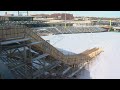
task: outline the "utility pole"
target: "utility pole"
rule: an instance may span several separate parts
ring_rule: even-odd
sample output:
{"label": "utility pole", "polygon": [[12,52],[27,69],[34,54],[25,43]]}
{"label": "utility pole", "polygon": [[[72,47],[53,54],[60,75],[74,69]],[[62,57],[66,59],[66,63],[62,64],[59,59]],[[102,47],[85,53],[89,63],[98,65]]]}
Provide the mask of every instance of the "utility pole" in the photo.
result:
{"label": "utility pole", "polygon": [[27,10],[27,17],[29,15]]}
{"label": "utility pole", "polygon": [[19,15],[19,10],[18,12],[18,17]]}
{"label": "utility pole", "polygon": [[111,23],[111,19],[110,22],[110,30],[109,30],[110,32],[112,28]]}
{"label": "utility pole", "polygon": [[65,12],[65,29],[66,27],[66,10]]}
{"label": "utility pole", "polygon": [[110,28],[111,26],[111,19],[110,21]]}

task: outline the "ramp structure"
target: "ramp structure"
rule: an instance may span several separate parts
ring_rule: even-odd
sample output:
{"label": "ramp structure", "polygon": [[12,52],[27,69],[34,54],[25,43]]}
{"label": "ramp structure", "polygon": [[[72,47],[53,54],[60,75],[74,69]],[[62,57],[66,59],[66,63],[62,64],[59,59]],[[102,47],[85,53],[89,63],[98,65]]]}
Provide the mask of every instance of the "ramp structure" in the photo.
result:
{"label": "ramp structure", "polygon": [[98,55],[103,51],[102,48],[95,48],[88,50],[87,50],[82,53],[74,55],[65,55],[58,50],[49,43],[43,39],[39,36],[38,37],[37,33],[29,29],[26,33],[27,33],[29,38],[30,37],[34,38],[34,40],[39,41],[43,41],[44,43],[39,44],[31,46],[34,48],[34,47],[38,49],[39,50],[41,50],[46,53],[49,53],[50,56],[54,57],[54,58],[62,61],[67,64],[72,66],[81,64],[83,62],[89,61],[90,60],[94,58]]}
{"label": "ramp structure", "polygon": [[72,78],[76,73],[80,71],[81,67],[82,68],[88,63],[92,60],[103,51],[101,48],[95,48],[88,50],[85,51],[79,54],[73,55],[65,55],[58,50],[53,46],[38,35],[39,34],[32,29],[31,29],[22,25],[18,25],[13,24],[9,25],[0,25],[0,59],[12,73],[15,78],[21,78],[19,79],[25,78],[29,79],[30,78],[49,78],[54,76],[54,78]]}

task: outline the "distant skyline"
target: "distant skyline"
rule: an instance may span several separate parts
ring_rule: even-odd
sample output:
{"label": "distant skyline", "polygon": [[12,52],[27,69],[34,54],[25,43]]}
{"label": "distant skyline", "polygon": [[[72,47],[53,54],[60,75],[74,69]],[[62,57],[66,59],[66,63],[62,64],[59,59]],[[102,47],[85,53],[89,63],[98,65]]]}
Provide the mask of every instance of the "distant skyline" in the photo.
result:
{"label": "distant skyline", "polygon": [[[74,15],[75,16],[84,16],[97,17],[120,17],[120,11],[29,11],[29,15],[32,14],[47,14],[60,13],[69,13]],[[16,15],[19,13],[17,11],[0,11],[0,15],[4,15],[5,13],[6,12],[9,14],[13,14]],[[22,12],[26,12],[24,11],[19,11]],[[24,14],[23,13],[23,15],[24,15]]]}

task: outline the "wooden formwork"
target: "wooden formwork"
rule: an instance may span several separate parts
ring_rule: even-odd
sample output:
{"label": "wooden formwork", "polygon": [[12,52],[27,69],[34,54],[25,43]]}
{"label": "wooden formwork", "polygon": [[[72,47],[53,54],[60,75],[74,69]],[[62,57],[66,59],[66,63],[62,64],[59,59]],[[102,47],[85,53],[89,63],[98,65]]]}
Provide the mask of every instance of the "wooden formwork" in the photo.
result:
{"label": "wooden formwork", "polygon": [[40,37],[37,33],[38,32],[34,32],[32,29],[26,28],[22,26],[16,25],[14,28],[11,24],[11,26],[7,26],[3,28],[0,27],[0,38],[5,39],[20,37],[24,37],[25,33],[27,36],[25,37],[32,38],[30,41],[31,42],[38,42],[42,41],[42,43],[31,46],[34,47],[39,51],[42,51],[43,53],[47,53],[51,56],[58,60],[60,60],[64,62],[64,63],[69,65],[72,66],[79,66],[81,63],[81,65],[86,62],[88,62],[88,61],[93,59],[95,57],[104,50],[100,49],[102,48],[95,48],[88,50],[87,50],[82,53],[74,55],[65,55],[58,50],[49,43]]}
{"label": "wooden formwork", "polygon": [[24,37],[25,32],[25,28],[21,26],[17,26],[16,24],[16,26],[12,25],[5,25],[7,26],[3,25],[0,25],[0,40],[7,40],[11,38]]}
{"label": "wooden formwork", "polygon": [[44,52],[45,53],[51,54],[49,55],[55,58],[55,59],[63,61],[64,63],[69,65],[72,66],[79,66],[79,64],[84,64],[82,63],[88,62],[94,58],[98,55],[103,51],[101,48],[95,48],[88,50],[87,50],[82,53],[74,55],[65,55],[58,50],[49,43],[43,39],[38,35],[37,34],[36,32],[33,32],[33,30],[27,30],[27,32],[29,35],[30,38],[31,36],[34,40],[39,41],[43,41],[43,43],[35,45],[32,46],[36,48],[39,50]]}
{"label": "wooden formwork", "polygon": [[[76,67],[80,65],[80,64],[84,64],[85,62],[89,62],[90,61],[100,54],[102,51],[103,53],[103,49],[101,48],[93,48],[89,50],[87,50],[77,55],[67,56],[66,60],[69,60],[66,62],[70,65],[75,67],[76,65]],[[70,57],[71,57],[71,58],[70,59]]]}
{"label": "wooden formwork", "polygon": [[[93,48],[85,51],[79,54],[73,55],[65,55],[62,53],[49,43],[40,37],[37,33],[38,32],[34,32],[34,30],[20,26],[16,26],[14,27],[10,26],[10,27],[8,26],[4,28],[1,28],[0,26],[0,38],[1,38],[5,40],[6,39],[19,37],[23,37],[30,38],[29,42],[41,42],[43,43],[39,43],[31,46],[31,48],[36,49],[38,53],[39,52],[40,52],[49,54],[49,56],[54,58],[54,59],[62,61],[62,63],[66,64],[64,65],[68,64],[66,65],[71,67],[69,68],[73,67],[71,68],[76,69],[77,66],[77,68],[81,67],[80,68],[86,65],[86,63],[92,60],[103,51],[101,48]],[[60,68],[58,69],[64,70],[63,66]],[[52,71],[55,72],[54,69],[49,71],[51,71],[52,74]],[[59,70],[55,70],[59,72],[61,71]],[[35,74],[40,72],[38,71],[39,72],[35,72]],[[18,55],[13,54],[16,56]],[[51,61],[53,61],[52,58]]]}

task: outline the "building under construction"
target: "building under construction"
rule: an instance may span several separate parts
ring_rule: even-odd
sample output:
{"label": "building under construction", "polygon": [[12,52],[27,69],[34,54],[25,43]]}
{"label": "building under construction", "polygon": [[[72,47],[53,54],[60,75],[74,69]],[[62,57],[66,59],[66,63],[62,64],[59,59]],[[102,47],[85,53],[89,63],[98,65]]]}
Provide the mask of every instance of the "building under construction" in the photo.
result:
{"label": "building under construction", "polygon": [[49,41],[44,40],[39,33],[35,30],[27,27],[28,26],[12,23],[14,24],[10,24],[2,23],[0,25],[0,78],[5,79],[42,79],[53,78],[60,79],[60,78],[64,79],[71,78],[75,78],[75,76],[85,65],[90,63],[96,56],[100,54],[103,50],[100,48],[95,47],[95,48],[88,50],[85,51],[79,54],[71,55],[65,55],[62,53],[48,42]]}

